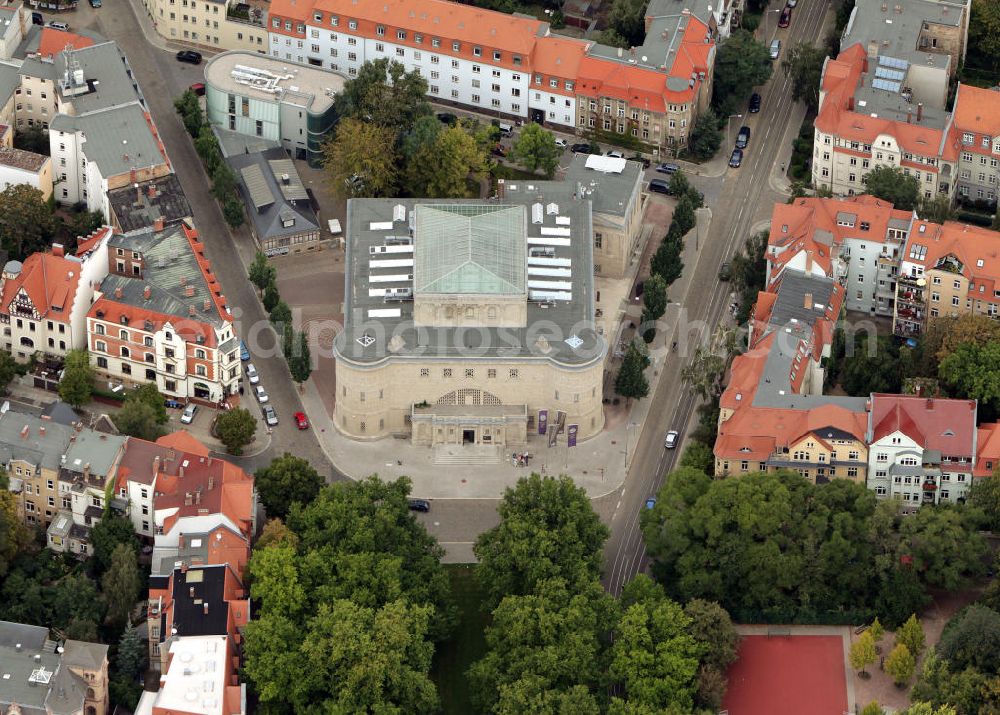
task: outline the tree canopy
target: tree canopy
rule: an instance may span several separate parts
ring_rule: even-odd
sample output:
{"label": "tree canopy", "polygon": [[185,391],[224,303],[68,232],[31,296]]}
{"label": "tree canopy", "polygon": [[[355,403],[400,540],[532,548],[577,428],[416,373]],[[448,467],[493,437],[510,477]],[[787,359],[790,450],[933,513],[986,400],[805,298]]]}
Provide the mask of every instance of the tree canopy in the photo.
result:
{"label": "tree canopy", "polygon": [[[608,19],[609,28],[624,42],[620,46],[617,41],[610,44],[624,47],[637,47],[642,44],[645,36],[645,25],[646,3],[642,0],[614,0],[611,6],[611,10]],[[618,39],[612,36],[612,39]]]}
{"label": "tree canopy", "polygon": [[26,183],[8,185],[0,194],[0,244],[8,253],[10,258],[23,261],[28,255],[46,248],[55,235],[56,221],[53,213],[40,190]]}
{"label": "tree canopy", "polygon": [[553,176],[562,152],[556,145],[554,135],[537,123],[532,122],[523,127],[520,131],[514,143],[510,153],[510,158],[532,172],[541,171],[548,179]]}
{"label": "tree canopy", "polygon": [[958,345],[955,350],[939,363],[939,375],[955,395],[971,399],[976,399],[995,408],[1000,406],[1000,341],[991,341],[981,345],[971,342],[965,342]]}
{"label": "tree canopy", "polygon": [[403,64],[387,58],[381,58],[364,64],[359,68],[357,76],[348,80],[336,98],[337,114],[343,119],[350,119],[387,129],[393,141],[405,131],[410,128],[419,117],[429,115],[432,111],[426,99],[428,83],[418,70],[407,71]]}
{"label": "tree canopy", "polygon": [[[407,164],[408,191],[415,196],[439,198],[463,198],[475,193],[470,190],[470,178],[483,172],[488,164],[485,152],[478,146],[474,137],[460,124],[444,129],[439,129],[431,140],[421,144],[415,149]],[[432,121],[440,127],[441,123],[435,117],[419,119],[422,123]]]}
{"label": "tree canopy", "polygon": [[342,119],[338,124],[334,136],[323,145],[323,165],[330,179],[332,188],[338,195],[346,197],[375,197],[393,195],[397,181],[398,165],[394,148],[396,133],[395,128],[353,119]]}
{"label": "tree canopy", "polygon": [[64,361],[64,372],[59,385],[59,394],[61,399],[76,408],[80,408],[90,400],[94,386],[95,372],[89,361],[89,355],[87,350],[74,350],[68,352]]}
{"label": "tree canopy", "polygon": [[254,483],[261,500],[269,516],[283,519],[287,517],[292,504],[296,502],[302,505],[307,505],[316,497],[324,483],[324,478],[304,459],[286,452],[282,456],[274,458],[268,466],[256,471],[254,475]]}
{"label": "tree canopy", "polygon": [[705,161],[713,157],[721,145],[723,136],[719,126],[719,118],[712,109],[707,109],[698,115],[692,128],[688,145],[688,149],[696,160]]}
{"label": "tree canopy", "polygon": [[948,660],[951,667],[961,669],[971,666],[984,673],[995,673],[1000,671],[1000,614],[988,607],[976,603],[964,609],[949,621],[942,633],[936,649],[940,656]]}
{"label": "tree canopy", "polygon": [[649,392],[649,384],[644,372],[650,361],[646,354],[636,341],[629,344],[615,379],[615,392],[619,395],[628,399],[641,399],[647,396]]}
{"label": "tree canopy", "polygon": [[819,90],[822,71],[827,56],[825,50],[815,46],[812,42],[798,42],[787,51],[781,64],[785,76],[792,78],[792,95],[795,100],[804,102],[808,111],[814,113],[818,110],[819,102]]}
{"label": "tree canopy", "polygon": [[718,45],[714,73],[712,106],[722,117],[735,113],[751,93],[754,86],[764,84],[771,76],[773,69],[768,47],[763,43],[756,40],[750,31],[739,29]]}
{"label": "tree canopy", "polygon": [[898,209],[909,211],[917,207],[921,195],[919,182],[913,175],[905,174],[901,168],[892,166],[877,165],[863,177],[863,182],[866,188],[866,192],[890,202]]}
{"label": "tree canopy", "polygon": [[218,417],[216,424],[216,432],[230,454],[241,454],[243,448],[253,440],[257,426],[257,421],[251,413],[245,408],[235,408],[221,413]]}

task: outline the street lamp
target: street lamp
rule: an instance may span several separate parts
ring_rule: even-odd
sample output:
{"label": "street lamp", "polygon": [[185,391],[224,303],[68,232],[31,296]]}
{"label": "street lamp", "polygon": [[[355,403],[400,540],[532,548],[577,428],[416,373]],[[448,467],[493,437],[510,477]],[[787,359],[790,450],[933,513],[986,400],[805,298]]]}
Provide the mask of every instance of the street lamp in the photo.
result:
{"label": "street lamp", "polygon": [[625,454],[625,471],[627,476],[628,465],[629,451],[629,435],[631,429],[639,426],[639,423],[633,422],[629,422],[626,426]]}

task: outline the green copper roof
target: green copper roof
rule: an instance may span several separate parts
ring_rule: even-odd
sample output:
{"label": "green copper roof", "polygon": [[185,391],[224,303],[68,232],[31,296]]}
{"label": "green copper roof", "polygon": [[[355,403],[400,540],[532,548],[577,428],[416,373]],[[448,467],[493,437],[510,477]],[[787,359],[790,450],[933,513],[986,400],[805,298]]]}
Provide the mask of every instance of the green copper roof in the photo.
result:
{"label": "green copper roof", "polygon": [[433,205],[421,204],[416,207],[414,250],[414,285],[416,293],[517,295],[526,293],[526,212],[523,206],[480,204]]}

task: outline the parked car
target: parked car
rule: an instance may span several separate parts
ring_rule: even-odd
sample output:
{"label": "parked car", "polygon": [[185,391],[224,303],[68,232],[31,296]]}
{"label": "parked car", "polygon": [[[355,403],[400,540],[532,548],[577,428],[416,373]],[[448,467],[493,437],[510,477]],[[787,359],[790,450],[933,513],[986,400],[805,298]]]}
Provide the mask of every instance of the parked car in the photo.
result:
{"label": "parked car", "polygon": [[555,144],[558,148],[565,149],[568,145],[567,140],[560,138],[555,138]]}
{"label": "parked car", "polygon": [[786,6],[781,12],[778,23],[778,28],[785,28],[789,27],[791,19],[792,11],[792,6]]}
{"label": "parked car", "polygon": [[616,150],[609,150],[605,153],[608,157],[617,158],[624,158],[623,152]]}
{"label": "parked car", "polygon": [[297,428],[300,430],[305,430],[309,428],[309,423],[306,415],[302,412],[294,412],[294,418],[296,422]]}
{"label": "parked car", "polygon": [[645,509],[649,510],[654,508],[656,504],[656,497],[651,497],[646,500],[645,505]]}
{"label": "parked car", "polygon": [[37,11],[32,11],[32,24],[40,26],[44,26],[45,22],[42,13]]}
{"label": "parked car", "polygon": [[165,398],[164,403],[164,407],[169,408],[178,409],[184,407],[183,403],[177,400],[170,398]]}
{"label": "parked car", "polygon": [[576,143],[570,146],[570,151],[574,153],[590,153],[590,143]]}
{"label": "parked car", "polygon": [[102,4],[101,0],[89,0],[91,6],[96,9],[97,8],[101,8]]}
{"label": "parked car", "polygon": [[273,427],[278,425],[278,419],[275,411],[273,407],[269,405],[263,406],[263,411],[265,422],[269,427]]}
{"label": "parked car", "polygon": [[654,178],[649,181],[648,188],[649,191],[663,194],[670,194],[670,186],[668,181]]}
{"label": "parked car", "polygon": [[176,59],[179,61],[196,65],[200,64],[202,60],[202,55],[196,51],[188,50],[182,50],[176,53]]}
{"label": "parked car", "polygon": [[430,502],[423,499],[408,499],[408,509],[425,513],[430,511]]}
{"label": "parked car", "polygon": [[50,21],[46,23],[47,27],[58,30],[65,31],[69,31],[69,27],[68,23],[61,21]]}
{"label": "parked car", "polygon": [[761,99],[761,95],[758,93],[753,93],[750,98],[749,103],[748,109],[749,113],[756,113],[760,112],[762,100]]}
{"label": "parked car", "polygon": [[248,380],[250,384],[255,385],[259,383],[260,379],[259,375],[255,367],[252,363],[247,363],[246,368],[246,373]]}
{"label": "parked car", "polygon": [[729,161],[729,166],[733,168],[739,168],[741,165],[743,157],[743,151],[737,148],[733,150],[731,157]]}
{"label": "parked car", "polygon": [[655,170],[656,172],[670,175],[675,173],[680,170],[679,164],[671,163],[661,163],[657,165]]}
{"label": "parked car", "polygon": [[443,123],[450,125],[454,125],[457,123],[458,119],[457,115],[447,112],[441,112],[436,114],[437,119]]}
{"label": "parked car", "polygon": [[771,42],[769,53],[772,60],[778,59],[780,54],[781,48],[781,40],[776,39]]}
{"label": "parked car", "polygon": [[787,0],[786,4],[788,8],[789,7],[792,8],[796,7],[797,3],[797,0]]}
{"label": "parked car", "polygon": [[732,271],[730,262],[725,262],[720,265],[718,275],[719,281],[729,281],[731,278]]}
{"label": "parked car", "polygon": [[198,409],[198,405],[191,403],[185,409],[179,421],[183,424],[191,424],[193,420]]}
{"label": "parked car", "polygon": [[258,384],[254,387],[254,391],[257,398],[260,403],[263,404],[268,402],[269,398],[263,386]]}
{"label": "parked car", "polygon": [[206,91],[205,83],[194,83],[190,85],[189,90],[197,96],[204,96]]}
{"label": "parked car", "polygon": [[491,153],[495,156],[502,158],[506,157],[506,151],[500,143],[498,143],[492,148]]}
{"label": "parked car", "polygon": [[644,169],[648,169],[651,165],[650,159],[643,156],[639,154],[635,154],[635,155],[628,157],[627,156],[628,160],[633,161],[640,162]]}
{"label": "parked car", "polygon": [[747,126],[742,126],[740,129],[736,139],[735,146],[739,149],[745,149],[749,143],[751,132],[750,128]]}
{"label": "parked car", "polygon": [[514,127],[510,124],[501,122],[497,122],[496,125],[499,129],[501,134],[504,136],[512,136],[514,131]]}
{"label": "parked car", "polygon": [[666,434],[665,439],[664,445],[666,449],[672,449],[676,448],[678,441],[679,435],[677,431],[671,430]]}
{"label": "parked car", "polygon": [[240,345],[240,355],[242,361],[249,361],[251,356],[245,342],[241,340]]}

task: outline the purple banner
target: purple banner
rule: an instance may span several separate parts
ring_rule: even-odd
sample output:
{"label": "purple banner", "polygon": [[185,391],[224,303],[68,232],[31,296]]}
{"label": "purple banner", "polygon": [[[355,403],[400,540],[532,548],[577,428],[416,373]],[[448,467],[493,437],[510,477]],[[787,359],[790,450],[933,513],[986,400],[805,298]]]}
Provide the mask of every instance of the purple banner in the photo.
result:
{"label": "purple banner", "polygon": [[547,430],[547,410],[543,409],[538,411],[538,435],[545,435]]}
{"label": "purple banner", "polygon": [[567,430],[567,447],[575,447],[577,444],[578,424],[569,424]]}

